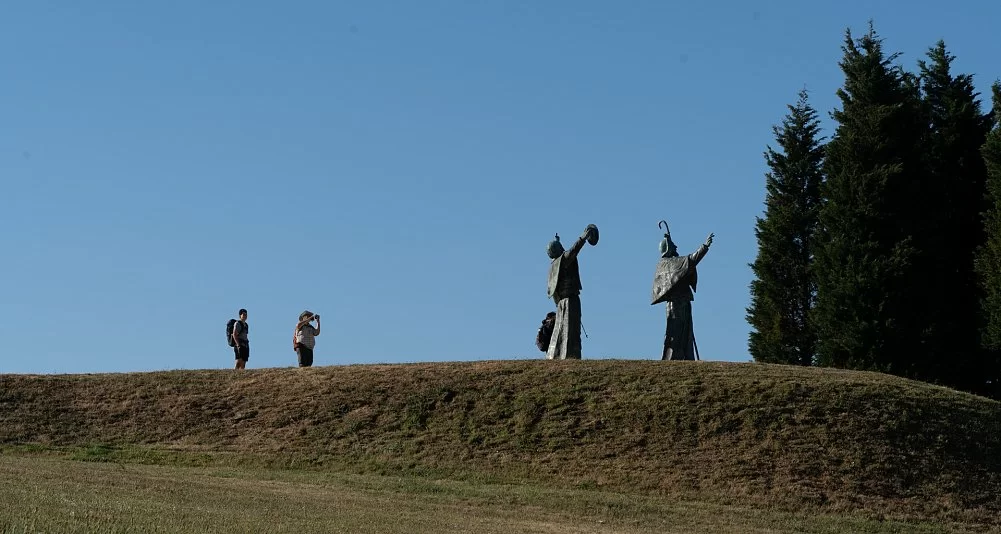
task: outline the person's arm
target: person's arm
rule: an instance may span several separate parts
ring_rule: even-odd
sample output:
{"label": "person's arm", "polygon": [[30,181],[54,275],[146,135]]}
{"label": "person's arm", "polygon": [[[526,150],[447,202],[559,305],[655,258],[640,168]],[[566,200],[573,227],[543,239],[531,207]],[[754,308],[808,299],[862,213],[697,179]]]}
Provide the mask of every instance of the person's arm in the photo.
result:
{"label": "person's arm", "polygon": [[293,336],[293,348],[295,348],[298,331],[305,325],[309,323],[309,319],[305,319],[298,321],[294,329]]}
{"label": "person's arm", "polygon": [[240,348],[240,342],[238,334],[240,328],[242,327],[240,322],[238,321],[233,329],[232,335],[234,342],[235,347]]}
{"label": "person's arm", "polygon": [[319,316],[315,316],[317,324],[314,330],[314,336],[319,336],[320,334],[320,318]]}

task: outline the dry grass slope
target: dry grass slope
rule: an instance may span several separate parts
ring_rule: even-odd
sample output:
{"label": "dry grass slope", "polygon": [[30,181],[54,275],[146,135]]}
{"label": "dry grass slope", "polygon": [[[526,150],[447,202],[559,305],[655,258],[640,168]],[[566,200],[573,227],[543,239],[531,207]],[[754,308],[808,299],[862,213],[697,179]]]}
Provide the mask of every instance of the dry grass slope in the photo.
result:
{"label": "dry grass slope", "polygon": [[173,461],[186,456],[208,462],[229,460],[305,469],[349,469],[509,481],[528,480],[558,487],[597,488],[795,509],[810,508],[831,512],[862,510],[889,517],[1001,525],[1001,402],[880,374],[756,364],[599,360],[591,361],[513,361],[344,366],[303,369],[225,370],[83,375],[0,375],[0,444],[9,446],[88,447],[97,444],[134,450],[169,451]]}

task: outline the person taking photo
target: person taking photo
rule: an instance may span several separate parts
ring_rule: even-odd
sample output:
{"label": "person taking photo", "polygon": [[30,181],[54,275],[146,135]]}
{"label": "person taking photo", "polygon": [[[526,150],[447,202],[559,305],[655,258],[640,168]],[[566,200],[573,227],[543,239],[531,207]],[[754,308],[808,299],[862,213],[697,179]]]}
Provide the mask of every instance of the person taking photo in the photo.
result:
{"label": "person taking photo", "polygon": [[[320,316],[313,313],[307,310],[300,314],[298,323],[295,328],[293,339],[293,348],[298,356],[298,363],[299,367],[311,367],[313,363],[313,352],[315,345],[315,337],[320,335]],[[316,322],[315,328],[311,323],[314,318]]]}

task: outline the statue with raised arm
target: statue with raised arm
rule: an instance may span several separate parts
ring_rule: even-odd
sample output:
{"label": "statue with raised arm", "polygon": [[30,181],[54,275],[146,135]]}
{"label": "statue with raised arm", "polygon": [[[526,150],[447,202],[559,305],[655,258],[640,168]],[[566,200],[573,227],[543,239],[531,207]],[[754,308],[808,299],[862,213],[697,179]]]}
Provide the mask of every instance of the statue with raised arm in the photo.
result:
{"label": "statue with raised arm", "polygon": [[666,329],[662,356],[662,360],[696,360],[698,356],[693,329],[692,306],[698,278],[696,266],[707,253],[715,235],[710,233],[706,241],[694,252],[686,256],[679,256],[666,222],[662,220],[658,226],[663,226],[665,230],[664,238],[660,244],[661,258],[658,262],[654,276],[651,306],[666,301]]}
{"label": "statue with raised arm", "polygon": [[547,296],[556,303],[556,317],[552,335],[546,357],[550,359],[581,359],[581,307],[579,295],[582,288],[577,257],[586,242],[593,246],[597,244],[599,238],[598,227],[590,223],[584,232],[572,245],[568,251],[564,249],[557,234],[547,247],[547,253],[551,261],[548,278]]}

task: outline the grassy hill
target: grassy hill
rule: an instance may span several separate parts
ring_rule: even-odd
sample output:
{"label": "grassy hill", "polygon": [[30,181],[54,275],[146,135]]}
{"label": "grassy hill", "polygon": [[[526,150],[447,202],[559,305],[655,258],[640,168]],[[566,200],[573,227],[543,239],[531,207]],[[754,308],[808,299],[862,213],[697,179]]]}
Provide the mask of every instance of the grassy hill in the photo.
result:
{"label": "grassy hill", "polygon": [[556,362],[537,360],[322,367],[308,369],[212,370],[120,374],[0,376],[0,445],[14,451],[70,448],[82,458],[191,465],[247,465],[315,470],[417,474],[461,480],[529,481],[559,488],[601,488],[633,494],[833,512],[861,511],[871,516],[1001,525],[1001,402],[881,374],[756,364],[606,360]]}

